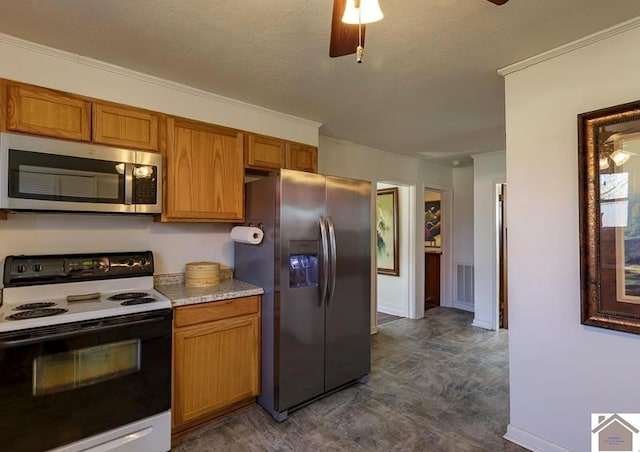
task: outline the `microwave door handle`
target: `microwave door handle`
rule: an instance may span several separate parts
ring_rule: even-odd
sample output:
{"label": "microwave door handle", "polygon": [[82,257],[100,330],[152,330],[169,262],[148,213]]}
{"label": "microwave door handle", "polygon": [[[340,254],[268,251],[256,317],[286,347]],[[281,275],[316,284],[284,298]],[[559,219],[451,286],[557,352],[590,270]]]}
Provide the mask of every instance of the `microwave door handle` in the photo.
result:
{"label": "microwave door handle", "polygon": [[125,171],[124,175],[125,179],[124,196],[124,203],[131,206],[133,198],[133,164],[129,163],[125,163]]}

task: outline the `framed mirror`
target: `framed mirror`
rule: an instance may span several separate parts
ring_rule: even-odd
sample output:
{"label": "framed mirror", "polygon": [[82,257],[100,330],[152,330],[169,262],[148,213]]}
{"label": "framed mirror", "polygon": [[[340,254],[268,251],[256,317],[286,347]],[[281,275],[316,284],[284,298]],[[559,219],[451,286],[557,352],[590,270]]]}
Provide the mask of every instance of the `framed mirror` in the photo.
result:
{"label": "framed mirror", "polygon": [[640,102],[634,102],[578,115],[579,137],[579,179],[581,270],[581,320],[582,324],[640,334]]}

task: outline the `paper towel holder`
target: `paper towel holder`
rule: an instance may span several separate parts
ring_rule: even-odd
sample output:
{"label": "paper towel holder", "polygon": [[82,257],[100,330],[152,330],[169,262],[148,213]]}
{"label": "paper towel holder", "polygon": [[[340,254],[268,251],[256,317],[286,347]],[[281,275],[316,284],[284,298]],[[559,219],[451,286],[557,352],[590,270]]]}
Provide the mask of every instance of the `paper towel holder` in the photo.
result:
{"label": "paper towel holder", "polygon": [[250,222],[249,224],[248,222],[248,227],[255,227],[259,228],[263,233],[264,231],[263,223],[261,223],[255,224]]}

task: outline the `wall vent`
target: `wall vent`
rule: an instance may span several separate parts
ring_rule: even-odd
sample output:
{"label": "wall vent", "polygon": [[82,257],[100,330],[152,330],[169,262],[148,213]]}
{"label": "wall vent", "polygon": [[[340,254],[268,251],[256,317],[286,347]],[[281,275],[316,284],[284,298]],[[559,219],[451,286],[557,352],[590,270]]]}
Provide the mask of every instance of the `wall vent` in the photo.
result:
{"label": "wall vent", "polygon": [[456,300],[458,303],[462,303],[470,305],[474,305],[474,278],[473,265],[468,264],[456,263]]}

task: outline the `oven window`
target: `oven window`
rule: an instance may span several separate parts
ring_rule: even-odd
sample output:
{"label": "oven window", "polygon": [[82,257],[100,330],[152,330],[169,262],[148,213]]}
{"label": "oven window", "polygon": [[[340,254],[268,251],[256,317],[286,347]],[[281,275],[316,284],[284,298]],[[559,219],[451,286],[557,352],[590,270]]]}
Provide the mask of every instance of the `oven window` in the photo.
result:
{"label": "oven window", "polygon": [[140,370],[140,362],[141,348],[139,339],[135,339],[94,346],[65,352],[39,356],[33,360],[33,394],[37,396],[65,391],[98,383],[134,373]]}

